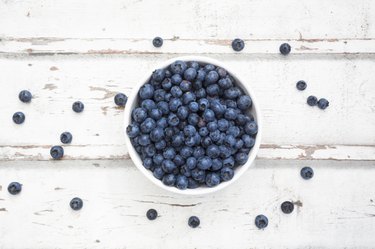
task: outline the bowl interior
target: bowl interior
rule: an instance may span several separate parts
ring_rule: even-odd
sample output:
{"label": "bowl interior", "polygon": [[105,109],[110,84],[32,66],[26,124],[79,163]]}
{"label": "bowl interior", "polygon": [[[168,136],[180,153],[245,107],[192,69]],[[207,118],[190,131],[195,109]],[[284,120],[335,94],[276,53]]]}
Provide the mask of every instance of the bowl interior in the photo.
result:
{"label": "bowl interior", "polygon": [[[250,150],[248,161],[243,165],[236,168],[234,176],[230,181],[220,183],[220,184],[215,187],[211,188],[204,186],[194,189],[181,190],[174,187],[167,186],[153,176],[152,172],[144,167],[140,157],[131,143],[130,139],[125,132],[125,140],[131,158],[139,170],[150,180],[159,187],[175,193],[189,195],[198,195],[215,192],[226,187],[238,179],[249,167],[254,160],[259,149],[262,129],[261,121],[261,117],[259,112],[258,103],[249,85],[249,82],[244,81],[227,66],[220,62],[210,58],[194,56],[186,56],[184,57],[179,57],[171,59],[157,66],[155,69],[166,68],[172,63],[177,60],[188,61],[197,61],[203,64],[212,64],[224,68],[236,81],[236,85],[240,87],[244,92],[252,98],[253,103],[252,108],[247,112],[252,114],[258,125],[258,133],[255,140],[255,146]],[[130,97],[129,98],[125,110],[125,129],[131,122],[131,116],[132,110],[136,108],[138,104],[138,92],[141,86],[148,82],[151,76],[150,72],[146,77],[135,86]]]}

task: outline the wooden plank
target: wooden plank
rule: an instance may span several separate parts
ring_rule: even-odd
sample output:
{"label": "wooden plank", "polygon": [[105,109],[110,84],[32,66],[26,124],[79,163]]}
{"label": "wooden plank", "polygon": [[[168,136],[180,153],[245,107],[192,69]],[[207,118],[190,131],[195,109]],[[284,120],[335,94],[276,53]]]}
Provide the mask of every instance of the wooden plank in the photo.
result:
{"label": "wooden plank", "polygon": [[[232,49],[231,44],[232,40],[202,39],[180,39],[174,38],[165,40],[162,48],[155,48],[152,44],[152,38],[148,39],[76,39],[54,38],[11,38],[7,37],[2,39],[0,46],[0,53],[11,54],[40,55],[51,55],[60,54],[64,55],[81,54],[118,54],[122,55],[137,54],[219,54],[232,54],[237,53]],[[281,43],[288,42],[292,48],[291,54],[375,54],[375,39],[300,39],[289,39],[285,40],[275,39],[249,39],[245,40],[245,47],[241,54],[274,54],[283,57],[278,50]]]}
{"label": "wooden plank", "polygon": [[[113,97],[117,92],[124,92],[129,95],[134,84],[146,74],[151,73],[158,63],[172,57],[171,55],[144,55],[140,56],[65,56],[43,57],[0,57],[0,84],[13,87],[4,87],[0,93],[2,102],[0,140],[0,158],[8,160],[17,159],[48,159],[48,149],[51,145],[59,144],[59,133],[68,130],[74,135],[72,146],[66,148],[67,154],[79,158],[123,158],[127,153],[124,143],[123,110],[114,106]],[[280,59],[272,57],[256,57],[244,55],[213,55],[214,58],[224,61],[248,80],[256,95],[263,113],[263,142],[266,146],[261,153],[261,158],[284,158],[295,159],[306,154],[303,146],[328,145],[328,150],[317,150],[311,157],[315,159],[343,159],[351,157],[355,160],[370,160],[374,159],[373,146],[375,142],[375,109],[373,104],[375,100],[375,86],[371,80],[375,78],[374,61],[371,56],[326,57],[312,56],[307,60],[301,57],[292,57]],[[305,102],[309,94],[327,98],[331,104],[325,111],[310,107]],[[28,89],[35,95],[31,104],[21,103],[18,99],[18,92],[23,89]],[[15,125],[12,121],[12,114],[17,111],[24,111],[27,119],[23,125]],[[74,113],[70,107],[75,100],[83,100],[86,110],[81,114]],[[301,79],[305,80],[309,85],[304,92],[297,91],[294,84]],[[285,156],[279,154],[286,152]]]}
{"label": "wooden plank", "polygon": [[[2,223],[7,225],[0,226],[1,247],[7,248],[41,248],[245,248],[371,248],[375,243],[374,203],[375,193],[373,186],[374,172],[373,162],[299,161],[277,161],[259,160],[234,184],[222,191],[206,196],[189,197],[176,195],[157,188],[140,174],[130,161],[102,160],[100,161],[72,161],[68,164],[63,162],[0,162],[1,187],[0,196],[0,215]],[[19,181],[24,185],[20,195],[12,196],[7,193],[7,184],[12,181]],[[270,225],[264,230],[258,230],[254,225],[254,217],[259,214],[267,215]],[[300,168],[306,165],[313,167],[315,172],[314,178],[309,181],[303,180],[299,175]],[[83,209],[77,213],[69,208],[69,201],[77,196],[84,200]],[[295,211],[288,215],[281,213],[280,204],[287,200],[295,203]],[[192,229],[187,226],[187,218],[192,215],[198,215],[201,220],[201,226],[197,229]],[[160,217],[154,221],[146,220],[145,213],[150,208],[156,208]]]}
{"label": "wooden plank", "polygon": [[375,38],[375,17],[374,13],[375,7],[374,1],[368,0],[353,1],[347,0],[323,1],[296,0],[274,1],[254,1],[240,0],[235,2],[210,0],[206,1],[193,0],[188,2],[168,0],[164,1],[140,0],[115,0],[107,1],[105,5],[99,0],[84,1],[80,0],[68,0],[64,1],[1,1],[0,6],[0,28],[2,36],[17,37],[97,38],[151,38],[158,36],[170,39],[174,37],[197,39],[215,38],[220,39],[232,39],[239,36],[245,39],[297,39],[301,37],[308,39],[317,39],[332,38],[336,39],[359,38]]}

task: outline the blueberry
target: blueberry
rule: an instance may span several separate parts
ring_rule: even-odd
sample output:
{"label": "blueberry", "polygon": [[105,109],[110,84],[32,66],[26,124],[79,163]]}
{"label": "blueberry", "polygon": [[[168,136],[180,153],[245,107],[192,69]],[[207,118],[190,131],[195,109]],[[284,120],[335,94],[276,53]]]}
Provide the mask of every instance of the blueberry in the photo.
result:
{"label": "blueberry", "polygon": [[164,174],[164,172],[162,168],[160,167],[156,167],[153,172],[153,176],[158,179],[161,180],[163,178]]}
{"label": "blueberry", "polygon": [[307,99],[307,104],[310,106],[316,106],[318,102],[317,98],[314,96],[309,96]]}
{"label": "blueberry", "polygon": [[172,138],[172,146],[177,147],[179,147],[183,145],[185,140],[183,134],[180,133],[175,135]]}
{"label": "blueberry", "polygon": [[161,140],[161,141],[155,143],[155,148],[158,150],[164,150],[162,149],[166,148],[166,141],[165,140]]}
{"label": "blueberry", "polygon": [[254,120],[248,119],[248,117],[242,114],[240,114],[238,115],[237,116],[235,121],[236,125],[241,126],[245,125],[247,122],[252,121]]}
{"label": "blueberry", "polygon": [[207,136],[209,133],[209,129],[208,131],[207,127],[201,127],[199,130],[199,135],[203,137]]}
{"label": "blueberry", "polygon": [[235,146],[236,142],[236,140],[234,136],[230,135],[226,135],[224,142],[224,145],[229,146],[227,147],[233,148]]}
{"label": "blueberry", "polygon": [[250,108],[252,104],[252,99],[249,97],[251,96],[243,95],[239,97],[237,101],[237,107],[241,110],[246,110]]}
{"label": "blueberry", "polygon": [[13,195],[16,195],[20,193],[22,189],[22,185],[20,183],[16,182],[11,182],[8,186],[8,192]]}
{"label": "blueberry", "polygon": [[153,144],[149,144],[151,145],[146,145],[148,146],[144,147],[144,151],[146,155],[146,156],[151,157],[153,157],[155,155],[156,151],[156,149],[154,145]]}
{"label": "blueberry", "polygon": [[77,113],[79,113],[83,111],[84,109],[84,105],[81,101],[78,101],[74,102],[72,106],[72,110]]}
{"label": "blueberry", "polygon": [[178,98],[172,98],[169,102],[169,107],[170,111],[174,112],[178,111],[177,110],[182,104],[181,100]]}
{"label": "blueberry", "polygon": [[[182,97],[182,101],[184,105],[187,105],[192,102],[195,101],[196,101],[196,97],[194,93],[190,92],[185,92],[187,93],[184,93]],[[197,102],[193,102],[195,103]]]}
{"label": "blueberry", "polygon": [[186,120],[189,114],[189,110],[188,107],[184,106],[180,106],[177,111],[177,117],[181,120]]}
{"label": "blueberry", "polygon": [[213,142],[215,142],[219,141],[220,137],[220,135],[221,135],[219,130],[214,130],[216,131],[210,132],[209,137]]}
{"label": "blueberry", "polygon": [[171,83],[174,85],[180,85],[181,81],[182,83],[182,78],[180,74],[174,74],[171,78]]}
{"label": "blueberry", "polygon": [[132,112],[132,118],[133,118],[135,122],[140,123],[142,123],[147,117],[147,110],[143,108],[137,107],[139,108],[134,109]]}
{"label": "blueberry", "polygon": [[231,156],[229,157],[224,159],[223,162],[223,167],[228,167],[233,168],[235,164],[234,158]]}
{"label": "blueberry", "polygon": [[212,100],[210,103],[210,109],[212,109],[216,117],[223,117],[221,116],[225,113],[225,109],[223,105],[217,100]]}
{"label": "blueberry", "polygon": [[233,85],[231,80],[229,80],[231,79],[227,77],[222,79],[221,78],[218,82],[218,85],[223,89],[228,89],[232,87]]}
{"label": "blueberry", "polygon": [[176,153],[174,148],[170,147],[166,149],[165,149],[163,153],[164,158],[167,159],[173,159],[175,157]]}
{"label": "blueberry", "polygon": [[237,38],[232,41],[232,46],[233,50],[238,52],[244,49],[245,45],[244,41],[241,39]]}
{"label": "blueberry", "polygon": [[146,217],[150,220],[155,220],[157,218],[158,214],[156,210],[154,209],[149,209],[146,213]]}
{"label": "blueberry", "polygon": [[193,179],[189,177],[188,180],[188,189],[194,189],[199,187],[199,186],[198,182]]}
{"label": "blueberry", "polygon": [[115,104],[121,107],[124,107],[127,102],[128,98],[125,94],[121,93],[119,93],[115,95],[114,100]]}
{"label": "blueberry", "polygon": [[63,132],[60,136],[60,141],[65,144],[68,144],[72,142],[72,134],[69,132]]}
{"label": "blueberry", "polygon": [[210,173],[206,175],[206,182],[205,182],[208,187],[214,187],[218,185],[219,183],[220,185],[220,176],[218,174],[214,173]]}
{"label": "blueberry", "polygon": [[[201,82],[204,81],[204,80],[206,76],[206,71],[202,69],[199,69],[197,72],[196,79]],[[195,88],[198,89],[200,88]],[[202,87],[201,85],[200,87]],[[194,88],[194,85],[193,86]]]}
{"label": "blueberry", "polygon": [[164,101],[165,99],[165,97],[166,93],[164,89],[158,89],[154,91],[154,93],[153,98],[155,102],[157,102]]}
{"label": "blueberry", "polygon": [[239,152],[241,153],[237,153],[234,158],[237,165],[243,165],[247,162],[248,158],[248,155],[244,153],[243,153]]}
{"label": "blueberry", "polygon": [[220,93],[220,89],[218,85],[216,84],[212,84],[208,86],[207,85],[206,91],[208,96],[213,97],[218,96]]}
{"label": "blueberry", "polygon": [[192,155],[193,155],[194,150],[192,150],[194,149],[188,146],[185,146],[181,148],[180,153],[181,156],[186,159],[190,157]]}
{"label": "blueberry", "polygon": [[231,128],[230,126],[226,132],[229,135],[233,135],[231,136],[237,137],[239,136],[241,132],[239,127],[235,126],[231,126]]}
{"label": "blueberry", "polygon": [[162,46],[163,44],[163,39],[160,37],[155,37],[152,42],[154,47],[157,47],[158,48]]}
{"label": "blueberry", "polygon": [[303,167],[300,172],[301,177],[306,180],[307,180],[311,179],[314,175],[314,172],[312,168],[310,167]]}
{"label": "blueberry", "polygon": [[12,118],[14,123],[17,124],[22,124],[25,120],[25,114],[21,112],[17,112],[15,113],[14,113]]}
{"label": "blueberry", "polygon": [[188,123],[194,126],[198,124],[199,120],[199,116],[195,113],[191,113],[190,115],[189,113],[188,119]]}
{"label": "blueberry", "polygon": [[207,85],[207,86],[216,82],[219,80],[219,76],[217,72],[213,70],[211,71],[209,71],[206,76],[205,79],[205,81],[204,81]]}
{"label": "blueberry", "polygon": [[187,68],[187,64],[183,61],[178,60],[178,61],[173,62],[170,66],[170,69],[173,74],[178,74],[183,75],[183,74]]}
{"label": "blueberry", "polygon": [[280,45],[279,50],[282,55],[286,55],[290,53],[291,51],[291,47],[288,43],[284,43]]}
{"label": "blueberry", "polygon": [[188,220],[188,224],[191,228],[195,228],[199,226],[200,225],[200,221],[198,217],[194,216],[191,216]]}
{"label": "blueberry", "polygon": [[177,167],[173,161],[169,160],[165,160],[162,162],[162,166],[161,166],[164,172],[168,173],[172,173]]}
{"label": "blueberry", "polygon": [[201,99],[206,97],[206,92],[204,88],[201,88],[197,90],[196,89],[195,94],[197,99]]}
{"label": "blueberry", "polygon": [[229,99],[225,101],[225,106],[226,104],[227,108],[230,108],[237,109],[237,102],[235,100]]}
{"label": "blueberry", "polygon": [[184,80],[180,83],[180,88],[183,92],[187,92],[192,90],[192,86],[191,82]]}
{"label": "blueberry", "polygon": [[196,168],[191,171],[192,178],[198,182],[199,183],[204,183],[205,181],[205,170],[201,170],[197,168]]}
{"label": "blueberry", "polygon": [[183,92],[180,88],[179,86],[173,86],[170,91],[170,93],[171,93],[173,97],[178,98],[182,96]]}
{"label": "blueberry", "polygon": [[177,126],[179,123],[180,122],[179,119],[175,114],[171,113],[170,115],[169,113],[168,120],[168,124],[171,126]]}
{"label": "blueberry", "polygon": [[235,109],[231,108],[227,108],[225,112],[224,117],[228,120],[235,120],[237,116],[237,113]]}
{"label": "blueberry", "polygon": [[189,105],[189,109],[190,111],[195,113],[196,112],[199,110],[199,104],[197,102],[193,101],[194,102],[190,102]]}
{"label": "blueberry", "polygon": [[164,159],[164,157],[160,154],[155,154],[154,156],[153,154],[152,160],[154,164],[160,166],[162,163]]}
{"label": "blueberry", "polygon": [[248,148],[252,148],[253,147],[255,143],[255,139],[250,136],[246,134],[243,134],[241,138],[244,143],[244,147]]}
{"label": "blueberry", "polygon": [[197,75],[197,73],[196,69],[192,68],[188,68],[184,73],[184,79],[188,81],[191,81],[195,79]]}
{"label": "blueberry", "polygon": [[164,117],[162,117],[156,122],[157,126],[157,127],[164,128],[166,128],[168,126],[167,119]]}
{"label": "blueberry", "polygon": [[323,110],[327,108],[329,105],[329,101],[324,98],[321,98],[317,103],[318,107]]}
{"label": "blueberry", "polygon": [[224,92],[224,97],[227,99],[233,99],[233,100],[237,98],[240,94],[238,90],[234,87],[233,87],[226,89]]}
{"label": "blueberry", "polygon": [[213,144],[211,145],[209,145],[206,150],[206,155],[211,158],[213,159],[219,157],[220,153],[220,150],[218,146]]}
{"label": "blueberry", "polygon": [[151,99],[153,97],[154,93],[154,87],[150,84],[145,84],[140,88],[139,93],[139,97],[142,99]]}
{"label": "blueberry", "polygon": [[146,146],[150,144],[151,143],[150,138],[151,137],[147,134],[142,134],[139,136],[139,140],[138,140],[140,145],[142,146]]}
{"label": "blueberry", "polygon": [[185,162],[184,158],[180,155],[176,155],[174,159],[173,160],[173,161],[176,165],[177,166],[179,167],[185,164]]}
{"label": "blueberry", "polygon": [[157,107],[162,113],[164,115],[169,113],[169,107],[168,103],[164,101],[161,101],[157,103]]}
{"label": "blueberry", "polygon": [[[133,123],[129,125],[128,126],[126,130],[127,134],[130,138],[133,138],[139,135],[140,131],[140,129],[138,125],[134,123]],[[61,135],[62,136],[64,134],[61,134],[60,138],[61,141],[62,139]]]}
{"label": "blueberry", "polygon": [[209,103],[208,99],[204,98],[201,98],[198,102],[199,106],[199,110],[203,111],[210,107],[210,103]]}
{"label": "blueberry", "polygon": [[234,172],[232,168],[228,167],[223,167],[220,172],[220,177],[222,181],[228,181],[232,179],[234,175]]}
{"label": "blueberry", "polygon": [[76,211],[82,209],[83,205],[83,203],[82,199],[81,199],[77,197],[73,198],[70,202],[70,207],[74,210]]}
{"label": "blueberry", "polygon": [[202,157],[198,159],[197,167],[202,170],[206,170],[210,168],[212,165],[212,159],[210,157],[206,156]]}
{"label": "blueberry", "polygon": [[262,215],[257,215],[259,216],[256,216],[255,220],[255,224],[257,228],[262,229],[266,228],[268,225],[268,218],[266,216]]}
{"label": "blueberry", "polygon": [[151,118],[146,118],[141,124],[140,126],[142,133],[149,133],[154,129],[156,128],[156,122]]}
{"label": "blueberry", "polygon": [[186,176],[182,175],[178,175],[176,179],[176,187],[179,189],[183,190],[187,188],[188,186],[188,180]]}
{"label": "blueberry", "polygon": [[210,122],[215,120],[215,113],[210,109],[206,109],[203,114],[203,118],[206,122]]}
{"label": "blueberry", "polygon": [[194,126],[190,125],[188,125],[184,128],[184,132],[185,136],[191,137],[195,135],[196,134],[196,130]]}
{"label": "blueberry", "polygon": [[168,175],[164,175],[162,179],[163,184],[167,185],[168,186],[173,186],[175,184],[176,180],[176,176],[173,174],[166,174]]}
{"label": "blueberry", "polygon": [[211,132],[212,132],[218,129],[218,125],[217,121],[212,121],[208,123],[207,124],[207,129]]}
{"label": "blueberry", "polygon": [[60,159],[62,158],[64,154],[64,150],[63,147],[59,146],[52,146],[50,150],[50,154],[53,159]]}
{"label": "blueberry", "polygon": [[218,119],[218,129],[223,132],[224,131],[228,130],[229,126],[229,124],[228,120],[224,119],[220,119],[219,121]]}
{"label": "blueberry", "polygon": [[305,90],[307,86],[306,82],[302,80],[298,81],[296,84],[296,88],[301,91]]}
{"label": "blueberry", "polygon": [[217,158],[216,158],[212,160],[212,164],[211,169],[212,171],[216,171],[221,169],[223,164],[222,165],[222,160]]}
{"label": "blueberry", "polygon": [[153,160],[149,157],[145,157],[147,158],[143,158],[142,161],[143,165],[146,169],[150,169],[153,168]]}
{"label": "blueberry", "polygon": [[165,91],[169,91],[170,90],[172,86],[172,82],[170,78],[165,78],[162,82],[162,87]]}
{"label": "blueberry", "polygon": [[281,204],[281,209],[283,213],[288,214],[292,213],[294,209],[294,205],[293,203],[289,201],[286,201]]}
{"label": "blueberry", "polygon": [[258,127],[256,122],[255,121],[251,121],[251,122],[246,123],[244,127],[244,129],[245,133],[249,135],[253,135],[257,134],[258,130]]}
{"label": "blueberry", "polygon": [[186,164],[185,164],[181,166],[180,169],[180,174],[185,175],[183,176],[190,177],[191,175],[191,171]]}
{"label": "blueberry", "polygon": [[157,109],[152,109],[149,114],[150,117],[155,120],[160,120],[160,119],[162,116],[163,115],[161,110]]}
{"label": "blueberry", "polygon": [[157,107],[155,103],[152,99],[146,99],[141,102],[141,107],[148,111],[148,112]]}
{"label": "blueberry", "polygon": [[203,157],[205,155],[205,151],[203,147],[196,147],[193,152],[193,156],[198,159],[201,157]]}
{"label": "blueberry", "polygon": [[197,164],[197,159],[194,157],[188,157],[186,160],[186,164],[189,170],[190,168],[191,170],[195,168]]}
{"label": "blueberry", "polygon": [[22,90],[19,94],[19,100],[25,103],[29,103],[31,101],[32,97],[32,96],[31,92],[30,92],[26,90]]}

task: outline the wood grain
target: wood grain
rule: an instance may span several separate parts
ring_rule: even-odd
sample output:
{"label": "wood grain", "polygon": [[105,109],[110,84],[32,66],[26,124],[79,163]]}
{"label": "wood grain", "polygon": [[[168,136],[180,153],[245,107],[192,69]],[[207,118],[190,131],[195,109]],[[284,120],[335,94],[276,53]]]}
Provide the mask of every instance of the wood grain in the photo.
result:
{"label": "wood grain", "polygon": [[[257,160],[240,180],[221,192],[212,195],[194,197],[178,196],[157,188],[151,183],[132,165],[131,161],[103,160],[99,161],[72,161],[68,164],[61,162],[0,162],[0,184],[3,188],[0,192],[0,218],[3,224],[0,228],[1,245],[5,248],[22,248],[26,245],[30,248],[162,248],[323,248],[365,248],[375,244],[375,239],[372,235],[375,231],[375,216],[373,179],[375,175],[372,163],[367,162],[303,161],[274,161],[271,165],[269,161]],[[20,196],[11,196],[6,192],[7,184],[12,181],[19,181],[24,185]],[[263,230],[258,230],[254,225],[254,217],[259,214],[265,214],[269,219],[269,226]],[[309,181],[303,180],[299,175],[299,170],[304,164],[314,168],[315,174],[313,179]],[[83,209],[77,213],[69,208],[69,201],[77,196],[84,200]],[[281,202],[289,200],[295,203],[295,211],[289,215],[283,214],[280,209]],[[187,218],[192,215],[197,215],[201,220],[201,226],[195,230],[187,227]],[[146,219],[145,214],[149,208],[155,208],[159,214],[159,218],[153,222]]]}

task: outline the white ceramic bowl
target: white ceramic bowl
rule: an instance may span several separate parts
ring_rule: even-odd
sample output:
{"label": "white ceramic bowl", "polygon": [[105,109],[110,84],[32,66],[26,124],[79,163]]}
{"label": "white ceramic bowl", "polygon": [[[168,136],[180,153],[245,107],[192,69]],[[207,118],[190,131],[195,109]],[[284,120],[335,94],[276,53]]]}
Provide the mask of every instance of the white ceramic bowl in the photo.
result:
{"label": "white ceramic bowl", "polygon": [[[189,189],[181,190],[174,187],[167,186],[162,183],[162,181],[155,178],[150,170],[144,168],[142,161],[132,144],[125,131],[126,143],[131,158],[138,169],[152,182],[159,187],[168,191],[175,193],[189,195],[200,195],[215,192],[228,186],[240,178],[253,162],[258,152],[260,144],[262,132],[262,125],[260,111],[258,103],[250,86],[251,82],[247,82],[242,78],[233,70],[227,65],[219,61],[207,57],[195,56],[185,56],[183,57],[179,57],[173,58],[155,66],[154,69],[165,68],[167,67],[176,60],[189,61],[197,61],[206,64],[212,64],[226,69],[228,73],[234,77],[236,81],[236,85],[240,86],[253,100],[252,107],[250,112],[254,117],[258,125],[258,132],[256,138],[254,147],[250,150],[248,161],[243,165],[236,168],[234,176],[230,181],[220,183],[220,184],[215,187],[211,188],[203,186],[195,189]],[[135,109],[138,101],[138,90],[150,79],[152,72],[148,72],[146,76],[140,80],[138,84],[134,86],[131,96],[128,99],[125,111],[125,129],[131,122],[131,114],[133,109]]]}

